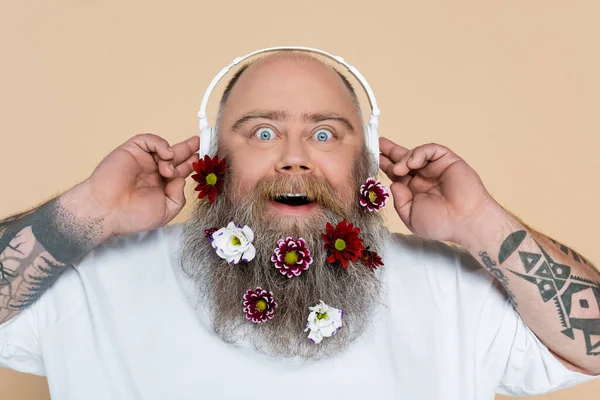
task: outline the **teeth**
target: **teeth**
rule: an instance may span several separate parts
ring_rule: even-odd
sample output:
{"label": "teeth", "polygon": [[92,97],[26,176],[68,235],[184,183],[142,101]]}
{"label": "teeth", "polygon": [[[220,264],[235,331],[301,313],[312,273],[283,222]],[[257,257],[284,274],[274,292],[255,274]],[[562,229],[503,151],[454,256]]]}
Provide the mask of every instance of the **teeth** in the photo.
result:
{"label": "teeth", "polygon": [[307,197],[306,194],[293,193],[290,193],[286,194],[282,195],[282,196],[289,197]]}

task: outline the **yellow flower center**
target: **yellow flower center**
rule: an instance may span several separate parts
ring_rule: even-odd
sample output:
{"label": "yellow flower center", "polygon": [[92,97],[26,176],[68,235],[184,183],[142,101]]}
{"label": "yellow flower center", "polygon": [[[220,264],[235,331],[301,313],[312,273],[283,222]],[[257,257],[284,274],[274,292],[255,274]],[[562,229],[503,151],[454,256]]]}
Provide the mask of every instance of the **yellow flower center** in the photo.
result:
{"label": "yellow flower center", "polygon": [[298,255],[296,251],[289,251],[291,252],[287,252],[284,258],[286,263],[289,264],[295,264],[298,260]]}
{"label": "yellow flower center", "polygon": [[217,182],[217,176],[213,173],[211,173],[206,176],[206,183],[214,186]]}
{"label": "yellow flower center", "polygon": [[327,314],[325,313],[319,313],[317,312],[316,316],[318,320],[321,320],[326,318]]}
{"label": "yellow flower center", "polygon": [[369,194],[369,198],[372,203],[375,202],[376,198],[376,194],[372,191],[369,191],[368,194]]}
{"label": "yellow flower center", "polygon": [[261,299],[256,302],[256,308],[261,312],[266,310],[267,308],[267,303],[266,301]]}
{"label": "yellow flower center", "polygon": [[334,245],[335,249],[339,251],[343,251],[346,247],[346,244],[344,240],[339,238],[335,240]]}
{"label": "yellow flower center", "polygon": [[234,235],[231,239],[231,243],[235,246],[237,246],[241,245],[241,241],[238,237]]}

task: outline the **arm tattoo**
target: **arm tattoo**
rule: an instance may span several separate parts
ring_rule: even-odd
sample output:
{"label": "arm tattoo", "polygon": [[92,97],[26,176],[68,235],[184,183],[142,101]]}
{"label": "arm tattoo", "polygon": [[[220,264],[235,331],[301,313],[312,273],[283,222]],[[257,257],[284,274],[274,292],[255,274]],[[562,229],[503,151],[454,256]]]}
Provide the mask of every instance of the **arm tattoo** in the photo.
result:
{"label": "arm tattoo", "polygon": [[32,304],[42,295],[66,268],[87,253],[97,241],[102,231],[100,221],[82,221],[61,205],[59,199],[54,199],[38,208],[0,221],[0,323],[7,321]]}
{"label": "arm tattoo", "polygon": [[[526,231],[517,231],[508,236],[502,244],[498,258],[501,263],[507,260],[512,254],[517,253],[524,269],[524,273],[506,269],[513,274],[537,286],[540,296],[544,302],[552,301],[556,308],[563,329],[561,332],[570,339],[575,340],[574,330],[581,330],[585,339],[587,355],[600,355],[600,282],[574,275],[570,266],[555,262],[545,249],[536,241],[539,252],[533,252],[517,251],[526,236]],[[594,275],[598,275],[583,257],[561,244],[552,240],[563,253],[570,255],[577,263],[585,265]]]}
{"label": "arm tattoo", "polygon": [[496,263],[489,256],[486,251],[481,251],[478,255],[482,258],[482,262],[485,268],[501,283],[505,290],[514,308],[517,308],[518,305],[515,299],[515,296],[509,288],[508,285],[508,279],[500,269],[496,268]]}

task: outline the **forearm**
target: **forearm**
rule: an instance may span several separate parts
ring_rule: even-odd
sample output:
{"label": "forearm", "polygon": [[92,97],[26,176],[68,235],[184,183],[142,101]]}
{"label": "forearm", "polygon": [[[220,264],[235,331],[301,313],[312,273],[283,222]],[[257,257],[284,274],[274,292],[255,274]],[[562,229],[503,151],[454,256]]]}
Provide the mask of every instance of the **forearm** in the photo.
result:
{"label": "forearm", "polygon": [[35,302],[69,265],[75,262],[108,237],[109,233],[104,223],[103,211],[98,208],[81,184],[61,196],[52,200],[33,210],[0,221],[0,324],[7,321]]}
{"label": "forearm", "polygon": [[481,220],[470,226],[459,242],[502,284],[517,310],[525,322],[547,347],[570,365],[590,374],[600,374],[600,333],[600,273],[591,263],[570,249],[529,228],[515,217],[497,205],[482,215]]}

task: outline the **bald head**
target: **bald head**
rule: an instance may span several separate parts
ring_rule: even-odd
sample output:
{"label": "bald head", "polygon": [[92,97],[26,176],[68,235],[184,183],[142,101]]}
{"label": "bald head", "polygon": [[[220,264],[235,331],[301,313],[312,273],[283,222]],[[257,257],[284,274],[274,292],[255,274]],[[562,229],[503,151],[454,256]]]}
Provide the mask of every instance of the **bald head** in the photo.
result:
{"label": "bald head", "polygon": [[219,104],[218,121],[222,120],[222,115],[227,105],[228,100],[232,93],[234,88],[243,75],[249,75],[245,73],[254,68],[263,66],[272,68],[278,64],[284,68],[291,63],[300,63],[299,67],[302,68],[302,62],[306,66],[311,64],[313,73],[322,73],[332,77],[335,73],[335,79],[339,80],[343,85],[345,89],[346,95],[350,96],[357,111],[362,125],[362,114],[359,101],[355,91],[349,80],[341,73],[333,67],[318,59],[304,52],[294,51],[283,51],[266,56],[258,60],[242,66],[229,81],[223,93]]}

